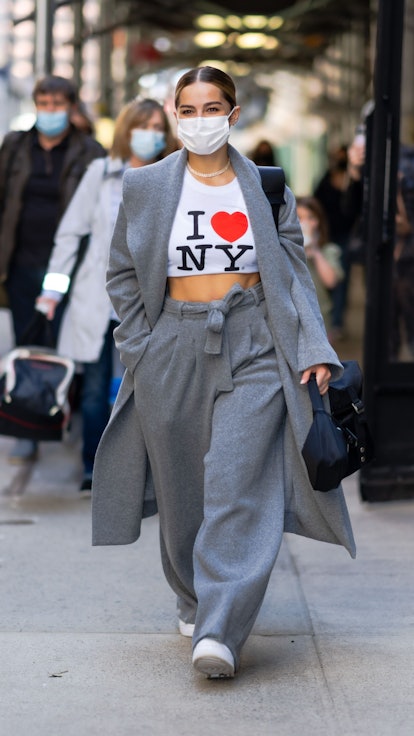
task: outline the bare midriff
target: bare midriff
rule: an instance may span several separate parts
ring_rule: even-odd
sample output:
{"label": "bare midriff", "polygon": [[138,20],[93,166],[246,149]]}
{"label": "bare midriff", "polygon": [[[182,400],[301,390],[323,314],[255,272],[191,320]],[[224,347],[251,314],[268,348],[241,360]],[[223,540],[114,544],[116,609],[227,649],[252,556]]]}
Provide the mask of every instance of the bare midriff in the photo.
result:
{"label": "bare midriff", "polygon": [[174,277],[168,277],[168,284],[169,296],[174,299],[179,301],[198,302],[208,302],[224,298],[224,297],[234,284],[238,283],[243,289],[247,289],[257,284],[260,280],[260,274],[257,272],[246,274],[215,274],[194,276]]}

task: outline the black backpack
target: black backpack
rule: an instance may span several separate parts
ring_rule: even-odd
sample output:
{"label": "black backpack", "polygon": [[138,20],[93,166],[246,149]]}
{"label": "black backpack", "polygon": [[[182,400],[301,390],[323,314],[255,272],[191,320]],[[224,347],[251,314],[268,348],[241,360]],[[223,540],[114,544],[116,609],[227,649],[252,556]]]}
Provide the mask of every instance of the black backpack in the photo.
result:
{"label": "black backpack", "polygon": [[271,205],[276,228],[278,231],[278,220],[280,205],[285,203],[284,195],[285,185],[285,176],[284,171],[281,167],[265,166],[258,166],[258,168],[261,178],[263,189]]}

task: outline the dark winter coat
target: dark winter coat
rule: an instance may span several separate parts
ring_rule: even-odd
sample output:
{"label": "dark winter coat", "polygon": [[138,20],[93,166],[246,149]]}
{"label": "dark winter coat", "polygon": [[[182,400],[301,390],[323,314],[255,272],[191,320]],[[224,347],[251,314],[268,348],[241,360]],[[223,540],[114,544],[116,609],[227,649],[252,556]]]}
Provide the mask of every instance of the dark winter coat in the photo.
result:
{"label": "dark winter coat", "polygon": [[[11,259],[16,243],[16,233],[19,221],[25,187],[31,172],[31,156],[34,136],[38,135],[34,127],[28,131],[14,131],[7,134],[4,138],[0,151],[0,284],[6,280]],[[68,136],[68,145],[64,161],[59,188],[59,219],[63,214],[79,183],[89,163],[94,159],[106,155],[105,150],[97,141],[71,126]]]}

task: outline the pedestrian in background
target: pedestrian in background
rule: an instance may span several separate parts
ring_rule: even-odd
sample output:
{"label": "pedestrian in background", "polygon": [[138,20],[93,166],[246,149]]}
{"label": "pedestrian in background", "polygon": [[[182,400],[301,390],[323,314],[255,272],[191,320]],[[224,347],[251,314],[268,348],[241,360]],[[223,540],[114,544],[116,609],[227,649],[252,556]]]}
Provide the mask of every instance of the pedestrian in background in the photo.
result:
{"label": "pedestrian in background", "polygon": [[320,202],[314,197],[298,197],[297,202],[297,211],[304,238],[304,244],[307,261],[315,287],[321,311],[329,337],[332,329],[332,315],[333,305],[332,292],[344,277],[344,272],[341,261],[342,252],[339,245],[329,241],[327,217]]}
{"label": "pedestrian in background", "polygon": [[70,120],[73,125],[78,129],[91,136],[95,136],[95,127],[92,119],[90,116],[84,103],[78,100],[73,108],[71,112]]}
{"label": "pedestrian in background", "polygon": [[315,189],[314,196],[322,205],[327,218],[331,241],[341,248],[341,264],[343,276],[333,288],[331,296],[332,300],[332,314],[331,335],[335,340],[344,338],[345,332],[345,321],[350,273],[351,262],[349,252],[349,243],[355,221],[355,215],[344,206],[344,200],[349,183],[348,160],[348,153],[346,145],[341,145],[330,153],[330,159],[328,168]]}
{"label": "pedestrian in background", "polygon": [[[64,78],[51,75],[37,81],[33,91],[33,98],[36,109],[36,123],[30,131],[9,132],[5,137],[0,150],[0,280],[5,284],[12,321],[16,345],[20,344],[34,312],[35,301],[39,293],[52,249],[57,226],[89,163],[94,159],[106,155],[103,147],[91,137],[80,131],[70,123],[70,116],[77,99],[77,92],[72,82]],[[10,462],[17,463],[35,459],[37,452],[37,444],[30,440],[18,440],[11,452]]]}
{"label": "pedestrian in background", "polygon": [[257,143],[255,147],[249,157],[250,157],[253,162],[260,166],[276,166],[276,160],[273,147],[271,143],[268,140],[264,139]]}
{"label": "pedestrian in background", "polygon": [[[80,491],[90,492],[95,451],[108,419],[110,386],[113,370],[113,330],[116,323],[116,317],[106,290],[106,274],[109,246],[121,199],[122,179],[125,169],[141,167],[160,159],[175,147],[167,117],[161,105],[155,99],[132,100],[121,110],[115,123],[113,144],[109,156],[92,162],[79,185],[58,228],[41,295],[36,304],[45,311],[49,319],[53,319],[58,305],[70,286],[70,294],[59,332],[58,351],[82,364],[81,394],[83,478]],[[71,283],[70,276],[78,259],[83,235],[90,235],[86,251]]]}
{"label": "pedestrian in background", "polygon": [[159,512],[162,563],[166,577],[177,598],[180,633],[193,637],[193,667],[211,677],[232,677],[239,667],[241,649],[258,614],[285,530],[345,546],[354,555],[352,532],[341,487],[326,494],[313,491],[300,452],[312,421],[312,410],[306,384],[314,372],[321,394],[327,393],[329,379],[342,374],[341,362],[329,344],[307,264],[293,195],[287,187],[279,218],[279,235],[255,164],[228,145],[230,128],[237,123],[240,113],[233,81],[224,71],[207,66],[187,71],[177,83],[175,99],[178,132],[184,148],[152,166],[125,172],[123,198],[111,245],[108,272],[108,291],[120,322],[114,334],[126,370],[112,414],[97,451],[92,492],[94,545],[125,544],[135,541],[154,489]]}

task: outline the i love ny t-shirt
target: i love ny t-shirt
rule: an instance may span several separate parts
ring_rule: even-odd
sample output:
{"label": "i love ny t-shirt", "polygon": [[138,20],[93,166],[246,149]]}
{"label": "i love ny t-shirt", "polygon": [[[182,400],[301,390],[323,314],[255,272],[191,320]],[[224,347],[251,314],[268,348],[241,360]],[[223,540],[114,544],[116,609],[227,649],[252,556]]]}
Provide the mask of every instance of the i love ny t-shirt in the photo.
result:
{"label": "i love ny t-shirt", "polygon": [[180,200],[171,232],[168,251],[168,276],[202,275],[224,273],[252,273],[258,271],[254,240],[246,207],[240,187],[236,178],[228,184],[221,186],[210,186],[198,181],[186,170]]}

